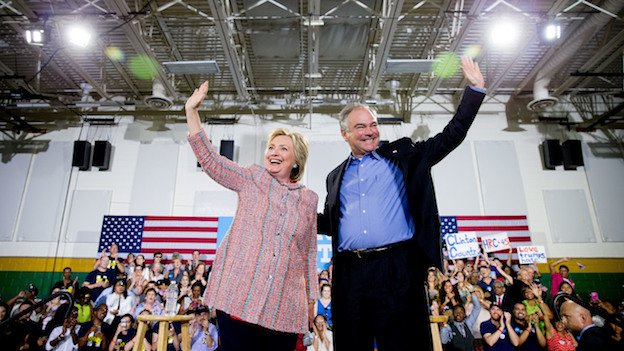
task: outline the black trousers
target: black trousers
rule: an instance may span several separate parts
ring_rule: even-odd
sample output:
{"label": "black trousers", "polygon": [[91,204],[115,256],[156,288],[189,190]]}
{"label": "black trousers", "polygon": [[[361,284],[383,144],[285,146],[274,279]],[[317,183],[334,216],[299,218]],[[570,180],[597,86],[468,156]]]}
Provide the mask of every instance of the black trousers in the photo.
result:
{"label": "black trousers", "polygon": [[260,350],[283,351],[294,351],[297,339],[297,334],[275,331],[253,324],[232,318],[227,314],[217,309],[217,322],[219,333],[219,351],[239,351]]}
{"label": "black trousers", "polygon": [[403,351],[409,349],[430,350],[432,346],[427,304],[425,298],[424,284],[426,265],[422,263],[412,246],[404,246],[361,258],[339,253],[334,256],[332,311],[334,340],[335,351],[357,350],[362,351],[373,350],[375,339],[380,351]]}

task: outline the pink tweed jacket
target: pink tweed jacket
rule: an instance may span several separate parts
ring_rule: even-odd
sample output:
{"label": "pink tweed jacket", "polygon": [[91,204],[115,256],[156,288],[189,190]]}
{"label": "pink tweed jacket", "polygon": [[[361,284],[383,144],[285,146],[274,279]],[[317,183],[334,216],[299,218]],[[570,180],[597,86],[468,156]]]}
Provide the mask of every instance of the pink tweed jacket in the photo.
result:
{"label": "pink tweed jacket", "polygon": [[230,230],[218,247],[204,301],[210,306],[246,321],[269,329],[292,333],[303,333],[308,331],[308,301],[318,299],[318,287],[316,267],[317,236],[317,194],[297,183],[281,184],[267,172],[265,168],[257,165],[242,167],[217,153],[203,130],[197,134],[189,136],[189,142],[205,173],[218,183],[238,194],[238,207]]}

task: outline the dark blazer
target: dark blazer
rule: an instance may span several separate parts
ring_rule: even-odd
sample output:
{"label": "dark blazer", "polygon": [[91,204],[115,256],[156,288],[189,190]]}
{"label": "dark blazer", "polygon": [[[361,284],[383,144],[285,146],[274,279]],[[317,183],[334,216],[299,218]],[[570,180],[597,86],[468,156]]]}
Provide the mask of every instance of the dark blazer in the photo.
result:
{"label": "dark blazer", "polygon": [[583,332],[581,336],[578,344],[577,351],[583,351],[614,350],[614,344],[606,330],[602,328],[597,326],[593,326]]}
{"label": "dark blazer", "polygon": [[[409,211],[413,218],[415,226],[415,232],[412,240],[414,249],[419,251],[418,256],[422,257],[424,264],[437,266],[442,269],[442,260],[440,240],[440,225],[432,178],[430,172],[431,168],[458,146],[464,139],[476,115],[485,95],[468,87],[464,91],[462,100],[454,116],[442,132],[427,140],[414,143],[410,138],[405,137],[380,147],[377,151],[380,156],[389,159],[398,166],[402,173],[407,192],[409,207]],[[340,188],[347,161],[347,159],[327,176],[326,184],[328,192],[323,213],[318,215],[318,226],[319,232],[332,236],[333,253],[337,254],[338,240],[338,230],[340,211]]]}
{"label": "dark blazer", "polygon": [[[501,307],[502,310],[508,312],[512,312],[515,303],[511,296],[508,292],[505,292],[503,296]],[[492,292],[491,296],[487,299],[492,303],[496,303],[497,299],[496,295]]]}

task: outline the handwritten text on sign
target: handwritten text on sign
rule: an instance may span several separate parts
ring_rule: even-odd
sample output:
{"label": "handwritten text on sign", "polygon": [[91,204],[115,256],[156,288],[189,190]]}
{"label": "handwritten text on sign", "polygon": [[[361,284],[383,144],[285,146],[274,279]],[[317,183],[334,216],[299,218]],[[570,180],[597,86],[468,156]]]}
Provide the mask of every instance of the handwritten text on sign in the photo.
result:
{"label": "handwritten text on sign", "polygon": [[484,236],[480,238],[486,253],[498,251],[510,248],[510,241],[506,232],[502,232],[500,233]]}
{"label": "handwritten text on sign", "polygon": [[541,263],[547,263],[547,258],[545,252],[544,246],[518,246],[517,251],[520,264]]}
{"label": "handwritten text on sign", "polygon": [[446,234],[445,239],[449,255],[449,259],[453,259],[475,257],[480,254],[479,246],[477,238],[476,233],[472,232],[462,232],[464,233],[452,234]]}

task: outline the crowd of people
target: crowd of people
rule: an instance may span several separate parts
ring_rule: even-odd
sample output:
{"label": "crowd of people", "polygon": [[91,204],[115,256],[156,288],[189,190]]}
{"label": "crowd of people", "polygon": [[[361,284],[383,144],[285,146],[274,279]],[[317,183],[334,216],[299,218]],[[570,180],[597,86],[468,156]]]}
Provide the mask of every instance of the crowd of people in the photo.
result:
{"label": "crowd of people", "polygon": [[543,284],[539,270],[533,265],[512,265],[512,249],[506,262],[484,253],[473,259],[447,260],[443,271],[433,267],[429,269],[425,285],[431,316],[446,316],[448,321],[440,324],[441,341],[446,350],[511,350],[559,351],[601,349],[608,350],[624,349],[622,337],[622,304],[599,300],[597,291],[588,295],[577,293],[574,281],[565,262],[566,258],[550,263],[551,290]]}
{"label": "crowd of people", "polygon": [[[219,341],[215,310],[206,305],[206,288],[212,266],[201,260],[200,250],[192,252],[192,258],[185,262],[179,254],[174,252],[169,259],[161,252],[155,252],[149,265],[142,254],[129,254],[124,258],[118,253],[118,245],[114,244],[96,259],[93,268],[82,282],[74,275],[71,267],[64,267],[61,279],[53,284],[50,295],[64,290],[73,296],[75,302],[70,306],[63,296],[57,297],[31,313],[22,316],[4,330],[0,336],[0,342],[6,350],[48,350],[125,351],[132,350],[137,340],[138,316],[142,314],[161,315],[165,313],[166,293],[171,284],[175,284],[178,292],[176,308],[177,314],[191,314],[195,317],[190,323],[191,351],[218,351]],[[316,351],[326,351],[333,350],[331,307],[331,270],[323,270],[318,275],[318,288],[320,296],[314,304],[315,313],[311,315],[309,333],[298,335],[297,350]],[[0,321],[5,320],[40,301],[38,289],[32,283],[15,297],[0,303]],[[169,331],[167,351],[181,351],[181,328],[179,323],[171,322]],[[158,338],[158,323],[150,324],[143,342],[144,350],[155,350]]]}

